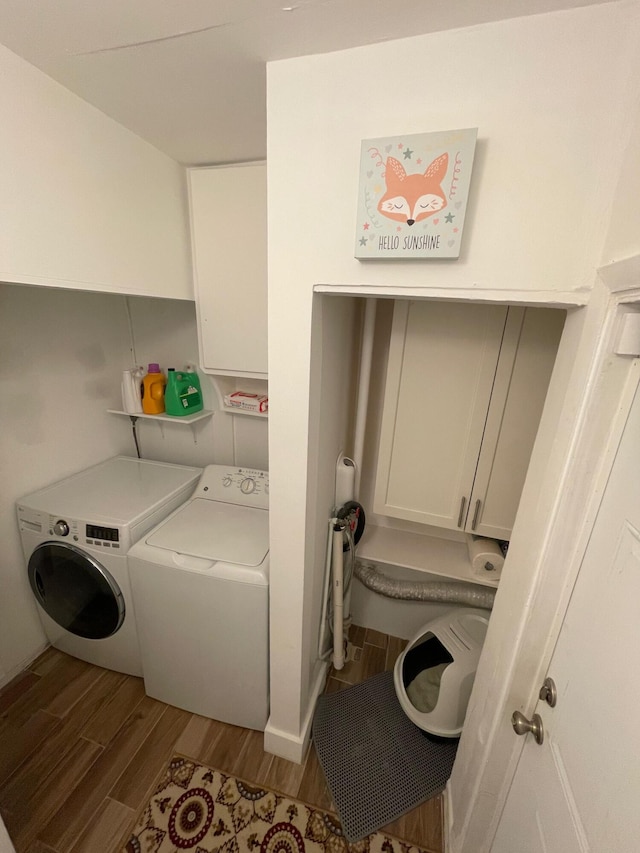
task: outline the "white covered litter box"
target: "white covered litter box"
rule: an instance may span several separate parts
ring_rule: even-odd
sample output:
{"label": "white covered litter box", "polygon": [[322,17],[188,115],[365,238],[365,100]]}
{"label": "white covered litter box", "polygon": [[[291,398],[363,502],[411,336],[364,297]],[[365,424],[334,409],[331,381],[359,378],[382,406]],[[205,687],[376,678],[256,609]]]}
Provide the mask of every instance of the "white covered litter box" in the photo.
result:
{"label": "white covered litter box", "polygon": [[460,607],[450,611],[423,626],[410,641],[396,662],[394,669],[394,684],[396,693],[402,708],[412,722],[427,733],[446,738],[455,738],[461,735],[469,699],[489,621],[490,611]]}

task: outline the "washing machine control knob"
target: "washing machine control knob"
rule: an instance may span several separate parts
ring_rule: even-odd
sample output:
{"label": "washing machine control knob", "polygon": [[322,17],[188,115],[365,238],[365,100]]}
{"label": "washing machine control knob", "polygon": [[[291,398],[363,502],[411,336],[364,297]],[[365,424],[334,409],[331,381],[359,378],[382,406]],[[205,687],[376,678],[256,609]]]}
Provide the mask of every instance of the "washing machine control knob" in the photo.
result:
{"label": "washing machine control knob", "polygon": [[232,479],[231,477],[227,475],[228,476],[223,477],[222,483],[224,487],[229,487],[232,483]]}
{"label": "washing machine control knob", "polygon": [[248,477],[243,479],[240,485],[241,491],[245,494],[250,494],[254,492],[256,487],[255,479]]}
{"label": "washing machine control knob", "polygon": [[69,533],[69,525],[63,520],[58,520],[55,524],[53,529],[55,534],[61,536],[67,536]]}

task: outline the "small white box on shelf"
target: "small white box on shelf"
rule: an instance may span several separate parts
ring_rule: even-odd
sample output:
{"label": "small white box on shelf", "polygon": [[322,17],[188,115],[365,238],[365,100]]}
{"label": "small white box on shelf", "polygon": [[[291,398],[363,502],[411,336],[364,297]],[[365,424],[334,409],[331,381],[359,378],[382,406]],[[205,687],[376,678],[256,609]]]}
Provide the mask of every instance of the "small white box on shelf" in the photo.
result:
{"label": "small white box on shelf", "polygon": [[236,408],[241,410],[262,413],[268,412],[268,396],[240,391],[237,391],[224,396],[224,401],[225,405],[231,408]]}

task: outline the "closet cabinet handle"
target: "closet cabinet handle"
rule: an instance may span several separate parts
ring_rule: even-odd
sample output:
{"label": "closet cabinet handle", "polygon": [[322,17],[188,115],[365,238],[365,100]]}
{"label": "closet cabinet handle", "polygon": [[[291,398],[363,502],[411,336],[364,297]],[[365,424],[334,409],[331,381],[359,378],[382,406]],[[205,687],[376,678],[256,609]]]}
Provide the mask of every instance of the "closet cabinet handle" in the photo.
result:
{"label": "closet cabinet handle", "polygon": [[479,498],[476,502],[474,514],[471,527],[472,531],[475,531],[478,521],[481,505],[481,501]]}
{"label": "closet cabinet handle", "polygon": [[466,503],[466,496],[462,496],[459,514],[457,527],[462,527],[463,520],[465,507]]}

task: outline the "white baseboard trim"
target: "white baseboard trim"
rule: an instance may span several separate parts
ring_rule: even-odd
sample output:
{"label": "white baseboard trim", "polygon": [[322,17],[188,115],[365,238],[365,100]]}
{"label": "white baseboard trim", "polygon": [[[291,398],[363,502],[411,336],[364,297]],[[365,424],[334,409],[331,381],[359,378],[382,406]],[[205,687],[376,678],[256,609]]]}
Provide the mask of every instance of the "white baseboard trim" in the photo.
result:
{"label": "white baseboard trim", "polygon": [[312,722],[318,696],[323,692],[328,668],[328,662],[320,662],[303,722],[300,733],[295,734],[279,729],[272,725],[270,717],[267,723],[264,734],[264,750],[294,763],[302,764],[305,760],[310,743]]}
{"label": "white baseboard trim", "polygon": [[13,666],[10,671],[0,673],[0,688],[2,688],[12,681],[19,674],[26,669],[49,647],[50,643],[46,640],[44,643],[18,664]]}
{"label": "white baseboard trim", "polygon": [[302,764],[306,753],[304,742],[303,738],[275,728],[268,721],[264,734],[264,751],[297,764]]}

